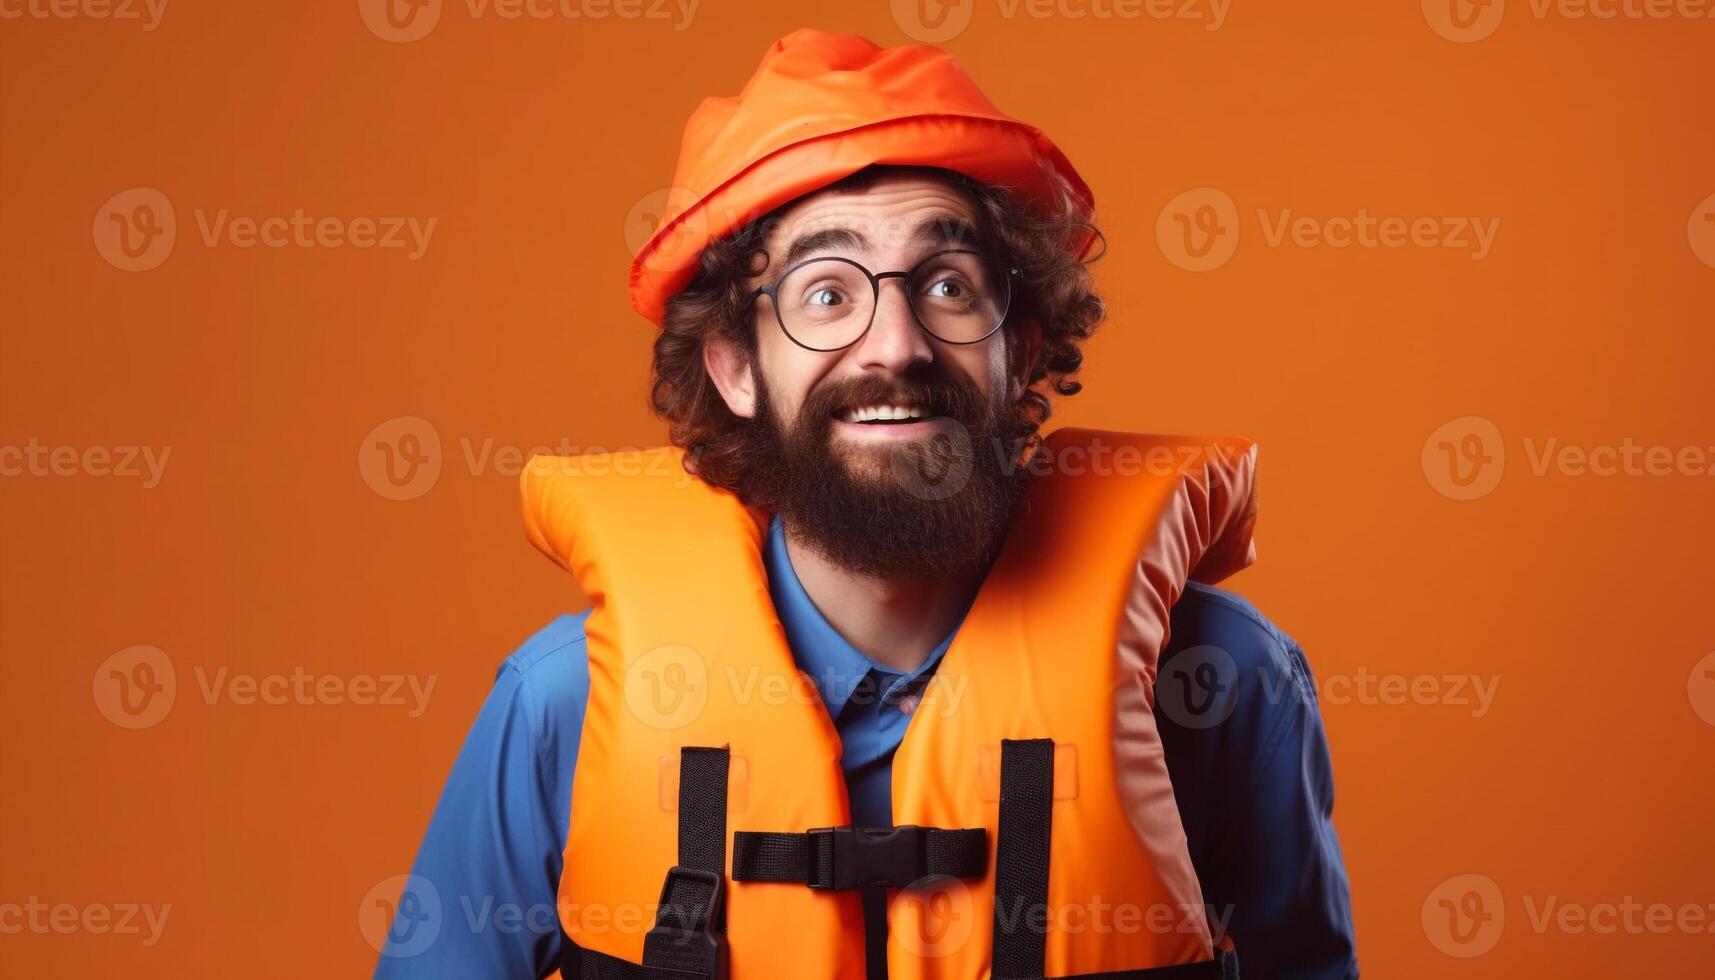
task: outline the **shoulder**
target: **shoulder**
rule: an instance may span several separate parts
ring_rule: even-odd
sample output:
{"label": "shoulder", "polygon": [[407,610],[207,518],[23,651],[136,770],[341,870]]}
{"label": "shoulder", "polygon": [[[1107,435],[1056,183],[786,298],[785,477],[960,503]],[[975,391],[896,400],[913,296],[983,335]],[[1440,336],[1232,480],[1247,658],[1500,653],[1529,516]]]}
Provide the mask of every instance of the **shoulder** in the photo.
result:
{"label": "shoulder", "polygon": [[1269,648],[1296,645],[1285,633],[1247,600],[1237,594],[1195,581],[1188,581],[1183,594],[1172,610],[1171,619],[1175,635],[1168,648],[1179,646],[1181,626],[1186,630],[1242,641],[1247,645]]}
{"label": "shoulder", "polygon": [[1316,695],[1307,660],[1298,642],[1275,624],[1246,599],[1234,593],[1197,582],[1188,582],[1184,593],[1171,611],[1169,640],[1162,658],[1163,667],[1174,658],[1201,656],[1219,661],[1223,669],[1230,667],[1241,694],[1268,685],[1272,690],[1314,703]]}
{"label": "shoulder", "polygon": [[1237,594],[1198,583],[1190,583],[1171,613],[1169,641],[1160,660],[1156,684],[1157,715],[1170,756],[1196,757],[1198,766],[1218,764],[1245,779],[1258,779],[1271,771],[1284,746],[1318,728],[1316,687],[1300,644]]}
{"label": "shoulder", "polygon": [[1171,613],[1172,636],[1161,662],[1157,686],[1157,716],[1172,783],[1206,901],[1226,914],[1225,926],[1238,945],[1246,974],[1340,977],[1356,977],[1348,887],[1337,835],[1331,822],[1334,796],[1332,767],[1309,666],[1299,644],[1245,599],[1220,589],[1192,583]]}
{"label": "shoulder", "polygon": [[[581,613],[560,615],[526,640],[504,660],[500,668],[501,673],[515,673],[533,685],[549,686],[572,679],[567,676],[568,661],[584,662],[585,622],[589,614],[587,610]],[[587,669],[583,673],[587,683]]]}
{"label": "shoulder", "polygon": [[560,615],[522,643],[497,669],[494,696],[512,698],[523,711],[539,751],[549,760],[561,754],[555,746],[578,740],[589,691],[589,674],[585,643],[586,612]]}

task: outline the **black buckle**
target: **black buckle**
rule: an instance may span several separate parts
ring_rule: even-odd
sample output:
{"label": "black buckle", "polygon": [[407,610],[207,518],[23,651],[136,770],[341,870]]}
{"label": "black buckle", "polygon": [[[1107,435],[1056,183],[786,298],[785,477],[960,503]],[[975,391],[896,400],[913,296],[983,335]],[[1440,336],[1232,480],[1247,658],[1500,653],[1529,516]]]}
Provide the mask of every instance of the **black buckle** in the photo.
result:
{"label": "black buckle", "polygon": [[[904,888],[925,876],[927,865],[926,835],[923,828],[911,824],[888,828],[837,827],[817,828],[809,831],[813,869],[808,887],[825,890],[849,890],[868,885],[884,884]],[[825,838],[831,842],[825,848],[820,840]],[[827,866],[823,866],[822,855],[828,856]]]}
{"label": "black buckle", "polygon": [[643,964],[713,978],[726,976],[725,942],[720,920],[724,882],[720,874],[676,866],[669,870],[663,885],[655,926],[645,935]]}

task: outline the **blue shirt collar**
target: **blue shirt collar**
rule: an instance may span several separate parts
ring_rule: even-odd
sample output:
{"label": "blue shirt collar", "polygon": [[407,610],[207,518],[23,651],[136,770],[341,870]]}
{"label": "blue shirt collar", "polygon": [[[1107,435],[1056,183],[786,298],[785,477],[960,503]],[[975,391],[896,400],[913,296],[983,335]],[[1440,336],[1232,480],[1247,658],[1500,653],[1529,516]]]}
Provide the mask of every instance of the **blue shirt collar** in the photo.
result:
{"label": "blue shirt collar", "polygon": [[884,692],[897,689],[935,671],[957,632],[957,624],[916,671],[904,674],[871,660],[837,632],[811,600],[794,571],[787,550],[783,522],[777,514],[770,523],[764,557],[772,600],[790,648],[800,669],[814,681],[832,718],[839,716],[864,676],[874,671]]}

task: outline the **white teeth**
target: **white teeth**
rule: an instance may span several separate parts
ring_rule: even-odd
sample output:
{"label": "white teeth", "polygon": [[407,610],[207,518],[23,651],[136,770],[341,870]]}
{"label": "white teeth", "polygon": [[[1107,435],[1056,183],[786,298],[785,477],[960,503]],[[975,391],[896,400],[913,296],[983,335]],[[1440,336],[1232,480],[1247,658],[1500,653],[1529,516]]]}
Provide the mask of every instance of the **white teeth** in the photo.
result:
{"label": "white teeth", "polygon": [[848,410],[842,414],[842,420],[849,422],[865,422],[916,419],[924,417],[923,411],[915,406],[880,405],[878,406],[865,406]]}

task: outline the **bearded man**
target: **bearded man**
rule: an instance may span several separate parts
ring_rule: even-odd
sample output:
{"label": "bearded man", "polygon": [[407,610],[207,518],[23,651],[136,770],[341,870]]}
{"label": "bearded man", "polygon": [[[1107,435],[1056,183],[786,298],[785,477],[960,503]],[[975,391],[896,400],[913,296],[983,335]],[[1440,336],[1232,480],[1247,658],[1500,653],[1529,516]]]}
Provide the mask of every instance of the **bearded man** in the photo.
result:
{"label": "bearded man", "polygon": [[861,38],[802,30],[776,43],[739,97],[706,100],[686,129],[671,213],[631,266],[632,304],[657,325],[651,399],[674,447],[635,455],[535,460],[523,479],[528,536],[576,577],[593,608],[552,622],[504,662],[430,823],[377,977],[845,977],[1235,977],[1356,977],[1346,876],[1332,823],[1332,768],[1301,650],[1245,601],[1209,585],[1252,560],[1255,449],[1245,442],[1064,430],[1042,436],[1052,394],[1075,395],[1082,343],[1105,317],[1087,262],[1097,233],[1090,190],[1042,132],[998,112],[952,58],[928,44],[884,50]]}

